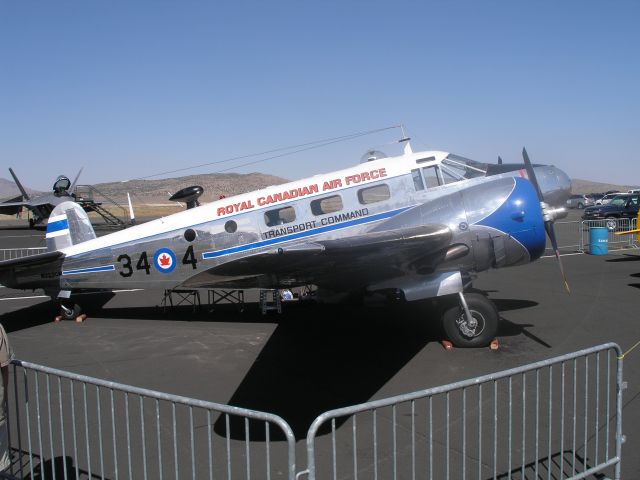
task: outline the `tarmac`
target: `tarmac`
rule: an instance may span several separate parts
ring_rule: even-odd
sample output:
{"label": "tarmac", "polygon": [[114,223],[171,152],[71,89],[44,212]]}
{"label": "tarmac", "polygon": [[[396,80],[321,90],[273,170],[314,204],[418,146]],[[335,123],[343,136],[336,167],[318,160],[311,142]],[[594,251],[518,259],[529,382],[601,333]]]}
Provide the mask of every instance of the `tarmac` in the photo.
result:
{"label": "tarmac", "polygon": [[[565,293],[555,259],[543,258],[529,265],[481,273],[473,286],[488,293],[500,311],[499,349],[455,349],[447,352],[440,343],[439,328],[418,306],[322,306],[297,302],[284,305],[283,313],[261,315],[252,293],[243,313],[231,305],[192,313],[190,306],[162,312],[162,290],[124,291],[109,295],[88,295],[84,307],[89,317],[84,323],[54,322],[52,304],[39,292],[23,292],[0,287],[0,321],[7,331],[18,359],[117,382],[210,401],[278,414],[290,424],[300,443],[314,418],[327,410],[445,384],[522,365],[608,342],[616,342],[625,352],[640,340],[640,329],[637,323],[640,304],[640,250],[612,251],[603,257],[583,254],[562,256],[572,294]],[[640,370],[640,346],[624,357],[624,378],[629,384],[623,395],[623,433],[627,436],[622,455],[622,479],[640,478]],[[0,231],[0,248],[43,247],[44,232],[13,225]]]}

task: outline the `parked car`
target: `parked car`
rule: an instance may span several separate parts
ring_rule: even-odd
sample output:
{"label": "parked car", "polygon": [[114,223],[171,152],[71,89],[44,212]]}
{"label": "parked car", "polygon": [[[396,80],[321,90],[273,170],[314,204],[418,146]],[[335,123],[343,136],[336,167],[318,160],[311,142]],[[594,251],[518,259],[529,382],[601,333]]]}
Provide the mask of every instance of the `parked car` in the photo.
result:
{"label": "parked car", "polygon": [[621,195],[626,195],[620,192],[616,192],[614,193],[609,193],[605,195],[600,199],[596,201],[596,205],[605,205],[607,204],[614,198]]}
{"label": "parked car", "polygon": [[568,198],[566,202],[568,208],[573,208],[582,209],[588,206],[594,205],[595,203],[592,198],[586,195],[573,195]]}
{"label": "parked car", "polygon": [[605,205],[597,205],[585,208],[582,218],[586,220],[596,220],[608,218],[632,218],[637,216],[640,204],[640,194],[619,194],[612,199]]}

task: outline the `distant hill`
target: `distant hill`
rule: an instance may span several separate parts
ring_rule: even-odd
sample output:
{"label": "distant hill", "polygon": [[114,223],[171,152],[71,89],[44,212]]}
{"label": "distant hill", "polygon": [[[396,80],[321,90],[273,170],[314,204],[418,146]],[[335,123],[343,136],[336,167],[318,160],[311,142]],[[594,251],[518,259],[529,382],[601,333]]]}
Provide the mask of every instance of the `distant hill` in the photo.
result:
{"label": "distant hill", "polygon": [[[12,180],[5,179],[0,177],[0,200],[6,200],[11,198],[15,198],[16,196],[20,195],[20,191],[16,185]],[[36,195],[42,192],[36,191],[25,186],[26,191],[30,195]]]}
{"label": "distant hill", "polygon": [[152,180],[134,180],[123,182],[103,183],[92,185],[98,192],[120,202],[124,201],[128,192],[132,194],[132,198],[145,202],[167,202],[169,197],[174,193],[183,188],[194,185],[198,185],[204,187],[204,193],[200,199],[204,202],[209,202],[218,199],[220,195],[231,196],[271,186],[288,182],[289,180],[276,176],[260,173],[241,174],[233,173],[212,174],[194,175],[175,178]]}
{"label": "distant hill", "polygon": [[631,185],[619,185],[603,183],[579,179],[572,179],[572,193],[577,194],[602,193],[613,190],[624,192],[634,188],[638,188],[639,184]]}

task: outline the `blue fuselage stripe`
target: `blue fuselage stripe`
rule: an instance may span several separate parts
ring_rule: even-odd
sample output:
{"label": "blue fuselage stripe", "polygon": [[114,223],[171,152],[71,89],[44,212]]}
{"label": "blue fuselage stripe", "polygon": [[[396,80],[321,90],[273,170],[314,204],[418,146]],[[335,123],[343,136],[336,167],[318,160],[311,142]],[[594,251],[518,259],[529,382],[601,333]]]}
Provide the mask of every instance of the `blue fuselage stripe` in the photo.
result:
{"label": "blue fuselage stripe", "polygon": [[63,271],[61,275],[74,275],[86,273],[93,273],[109,271],[115,271],[115,265],[105,265],[107,266],[92,267]]}
{"label": "blue fuselage stripe", "polygon": [[47,230],[46,228],[47,233],[51,233],[67,229],[69,228],[67,219],[64,219],[48,223],[47,226]]}
{"label": "blue fuselage stripe", "polygon": [[385,219],[392,217],[407,210],[412,207],[404,207],[399,209],[356,219],[345,222],[307,230],[293,234],[230,248],[211,252],[204,252],[202,255],[203,259],[210,259],[231,254],[276,244],[320,234],[341,229]]}

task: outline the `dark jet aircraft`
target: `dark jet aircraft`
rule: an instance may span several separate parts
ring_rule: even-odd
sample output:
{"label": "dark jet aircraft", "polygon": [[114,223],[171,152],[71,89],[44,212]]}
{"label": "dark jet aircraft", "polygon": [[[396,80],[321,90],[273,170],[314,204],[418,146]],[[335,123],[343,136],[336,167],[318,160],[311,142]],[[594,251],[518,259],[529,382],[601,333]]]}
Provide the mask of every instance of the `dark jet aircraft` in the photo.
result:
{"label": "dark jet aircraft", "polygon": [[55,207],[61,203],[67,201],[74,201],[75,199],[72,192],[83,169],[79,171],[73,183],[65,176],[58,176],[53,186],[51,193],[31,198],[22,185],[13,170],[8,168],[17,186],[21,193],[21,195],[7,202],[0,203],[0,214],[10,215],[14,215],[21,211],[22,208],[26,208],[31,211],[32,217],[28,220],[31,227],[38,225],[44,225]]}

